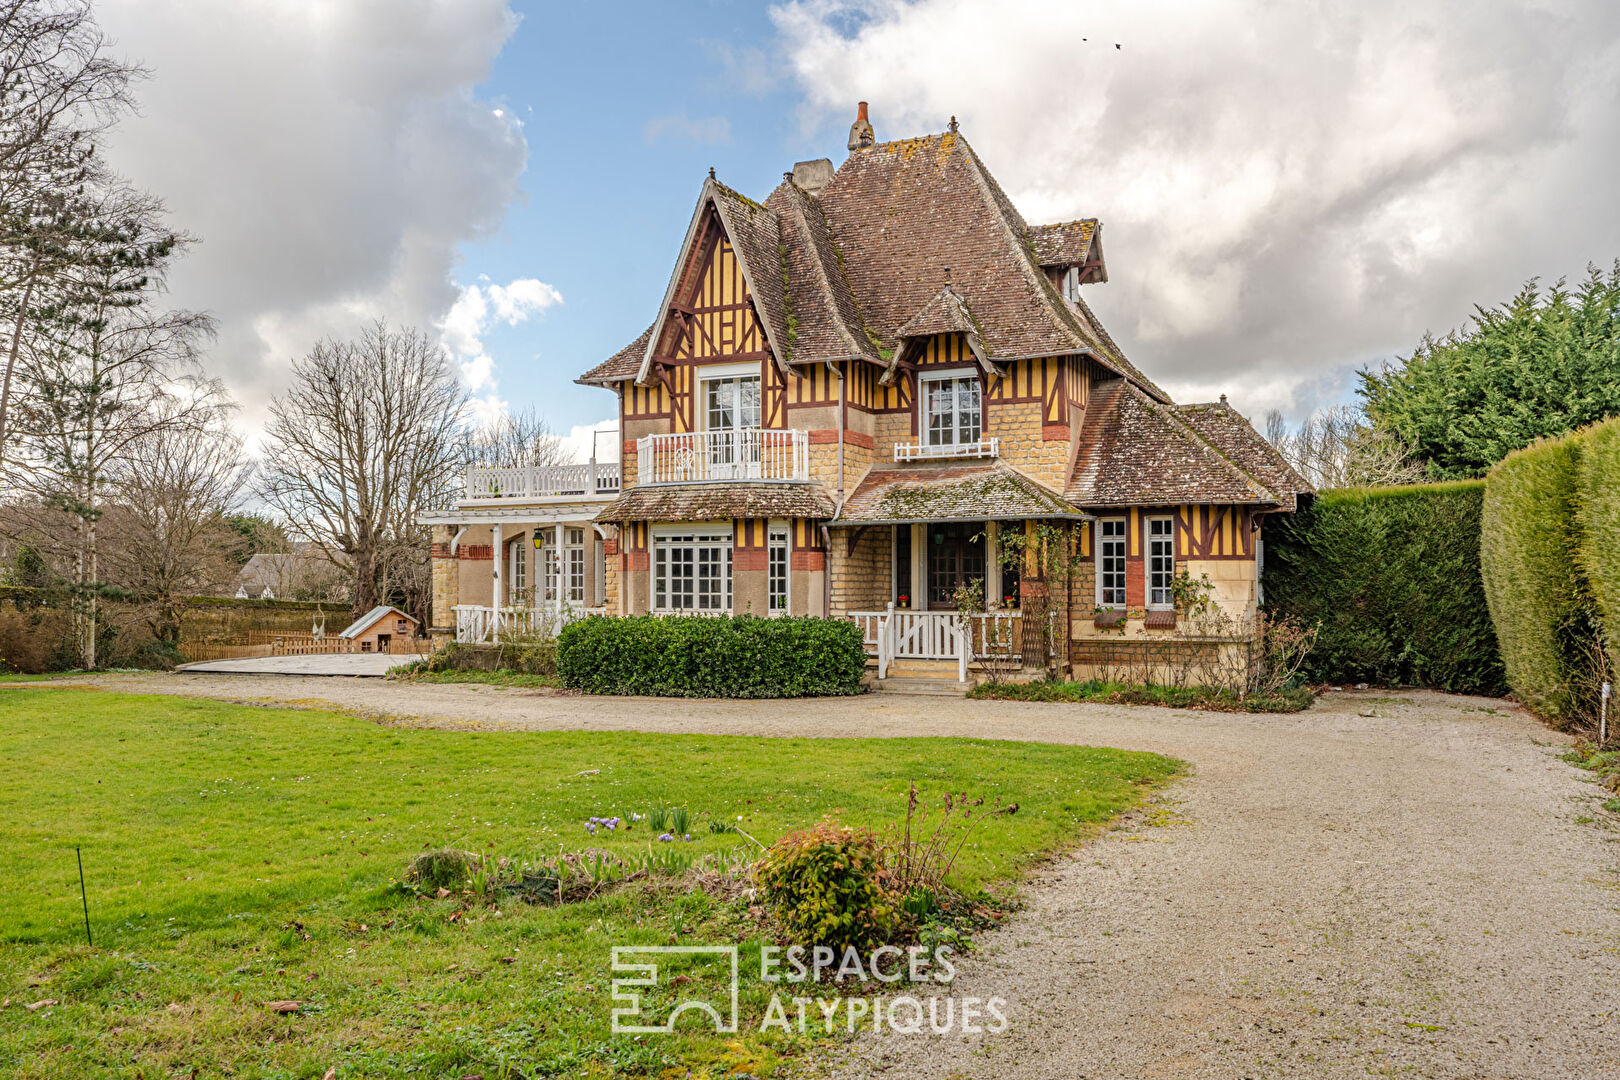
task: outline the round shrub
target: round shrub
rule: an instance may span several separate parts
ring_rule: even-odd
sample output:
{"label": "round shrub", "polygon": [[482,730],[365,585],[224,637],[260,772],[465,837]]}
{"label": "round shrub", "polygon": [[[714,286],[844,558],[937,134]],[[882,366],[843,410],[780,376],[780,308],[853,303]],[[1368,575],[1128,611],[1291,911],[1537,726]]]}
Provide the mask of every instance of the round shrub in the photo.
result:
{"label": "round shrub", "polygon": [[767,851],[754,870],[765,900],[793,945],[829,946],[840,952],[851,947],[865,954],[880,945],[893,944],[904,929],[905,922],[895,880],[884,862],[882,842],[871,832],[825,822],[782,838]]}

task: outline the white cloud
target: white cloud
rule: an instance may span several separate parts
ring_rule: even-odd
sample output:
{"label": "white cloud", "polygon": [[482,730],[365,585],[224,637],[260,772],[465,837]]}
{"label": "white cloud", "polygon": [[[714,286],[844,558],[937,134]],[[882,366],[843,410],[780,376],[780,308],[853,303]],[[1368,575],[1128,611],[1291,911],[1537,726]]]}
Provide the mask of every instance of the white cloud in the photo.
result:
{"label": "white cloud", "polygon": [[[453,278],[459,247],[496,229],[518,192],[528,150],[519,124],[509,111],[473,93],[519,22],[505,0],[281,0],[205,5],[178,0],[99,0],[96,13],[119,50],[151,67],[154,76],[138,88],[143,111],[119,127],[107,154],[114,167],[167,200],[174,222],[203,241],[179,263],[171,281],[173,303],[213,311],[222,329],[210,363],[245,402],[244,420],[250,427],[262,421],[268,396],[284,386],[287,363],[323,336],[351,334],[372,317],[429,328],[441,323],[461,296]],[[534,303],[523,294],[498,300],[502,319]]]}
{"label": "white cloud", "polygon": [[1460,7],[1438,0],[1377,0],[1351,5],[1280,5],[1262,0],[1116,0],[1083,4],[960,0],[799,0],[773,9],[784,55],[803,90],[805,127],[847,125],[858,99],[869,100],[879,139],[942,130],[952,114],[1031,223],[1101,216],[1111,280],[1086,294],[1134,360],[1180,398],[1205,400],[1224,389],[1252,415],[1272,405],[1300,409],[1343,392],[1355,367],[1411,348],[1426,330],[1444,331],[1466,320],[1475,302],[1499,303],[1528,276],[1572,274],[1620,255],[1620,205],[1608,196],[1620,153],[1620,4],[1497,0]]}
{"label": "white cloud", "polygon": [[459,365],[464,383],[473,393],[485,395],[478,411],[484,420],[504,411],[505,403],[495,398],[495,362],[486,349],[483,338],[496,320],[514,327],[530,316],[562,302],[562,296],[553,286],[532,278],[515,279],[505,286],[494,284],[460,286],[460,293],[439,325],[444,345]]}

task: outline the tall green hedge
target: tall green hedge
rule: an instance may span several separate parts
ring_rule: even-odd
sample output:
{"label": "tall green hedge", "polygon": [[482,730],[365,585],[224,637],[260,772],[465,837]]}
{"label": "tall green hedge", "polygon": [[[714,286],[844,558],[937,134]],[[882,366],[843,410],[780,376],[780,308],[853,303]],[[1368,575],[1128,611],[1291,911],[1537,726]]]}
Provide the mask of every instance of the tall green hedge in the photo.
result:
{"label": "tall green hedge", "polygon": [[1563,725],[1595,718],[1599,684],[1612,677],[1620,639],[1620,419],[1611,419],[1556,440],[1541,441],[1502,459],[1487,477],[1483,568],[1487,591],[1511,685],[1521,700],[1545,719]]}
{"label": "tall green hedge", "polygon": [[1577,517],[1581,530],[1581,542],[1578,548],[1578,564],[1589,586],[1591,599],[1604,632],[1609,653],[1611,680],[1616,667],[1620,667],[1620,417],[1588,428],[1582,435],[1579,471],[1579,501]]}
{"label": "tall green hedge", "polygon": [[745,615],[732,617],[596,617],[569,624],[558,637],[557,671],[566,686],[592,693],[682,697],[765,698],[861,694],[866,659],[860,630],[849,621],[805,617],[768,619]]}
{"label": "tall green hedge", "polygon": [[1304,674],[1314,681],[1430,686],[1454,692],[1496,694],[1506,689],[1505,673],[1487,608],[1480,573],[1481,505],[1485,486],[1480,480],[1398,487],[1326,491],[1303,505],[1297,513],[1268,521],[1265,532],[1264,595],[1268,611],[1321,626]]}
{"label": "tall green hedge", "polygon": [[1487,597],[1510,682],[1516,694],[1531,709],[1548,720],[1565,723],[1577,716],[1576,692],[1582,667],[1573,630],[1585,620],[1589,606],[1581,576],[1576,567],[1578,535],[1576,518],[1580,447],[1574,438],[1539,442],[1506,456],[1487,476],[1483,524],[1486,532],[1481,554]]}

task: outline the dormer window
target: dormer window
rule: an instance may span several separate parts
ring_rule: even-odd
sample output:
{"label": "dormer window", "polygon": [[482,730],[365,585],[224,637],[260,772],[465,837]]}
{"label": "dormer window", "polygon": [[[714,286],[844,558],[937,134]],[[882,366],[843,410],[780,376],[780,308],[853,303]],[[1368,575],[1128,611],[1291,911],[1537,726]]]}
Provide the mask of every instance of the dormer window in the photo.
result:
{"label": "dormer window", "polygon": [[1071,266],[1065,272],[1062,279],[1062,296],[1071,303],[1079,301],[1080,269],[1076,266]]}
{"label": "dormer window", "polygon": [[929,447],[963,447],[980,442],[983,428],[980,382],[975,375],[962,376],[953,372],[937,374],[924,374],[920,380],[925,444]]}

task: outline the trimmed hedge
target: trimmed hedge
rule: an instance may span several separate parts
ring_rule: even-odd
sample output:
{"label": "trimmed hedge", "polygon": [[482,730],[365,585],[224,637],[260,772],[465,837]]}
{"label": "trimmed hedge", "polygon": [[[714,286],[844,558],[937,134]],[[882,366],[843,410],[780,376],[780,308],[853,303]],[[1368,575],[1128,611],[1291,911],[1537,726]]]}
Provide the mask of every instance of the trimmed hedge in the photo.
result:
{"label": "trimmed hedge", "polygon": [[1505,672],[1487,607],[1480,571],[1481,511],[1485,485],[1478,480],[1446,483],[1328,491],[1303,503],[1295,514],[1267,521],[1265,537],[1264,595],[1268,610],[1321,628],[1302,671],[1310,681],[1430,686],[1452,692],[1498,694],[1506,690]]}
{"label": "trimmed hedge", "polygon": [[860,694],[866,662],[860,629],[849,621],[807,617],[765,619],[749,616],[649,616],[593,617],[567,625],[558,638],[557,671],[566,686],[592,693],[675,697],[772,698]]}
{"label": "trimmed hedge", "polygon": [[1485,583],[1511,685],[1521,700],[1541,717],[1562,726],[1595,717],[1597,690],[1605,665],[1601,642],[1609,642],[1608,666],[1612,671],[1615,635],[1620,626],[1620,474],[1620,421],[1607,421],[1556,440],[1542,441],[1507,456],[1488,474],[1485,510],[1486,541],[1482,554]]}
{"label": "trimmed hedge", "polygon": [[1611,672],[1620,667],[1620,417],[1588,428],[1583,435],[1578,476],[1579,500],[1577,516],[1581,531],[1581,543],[1578,549],[1578,566],[1585,576],[1609,652]]}

